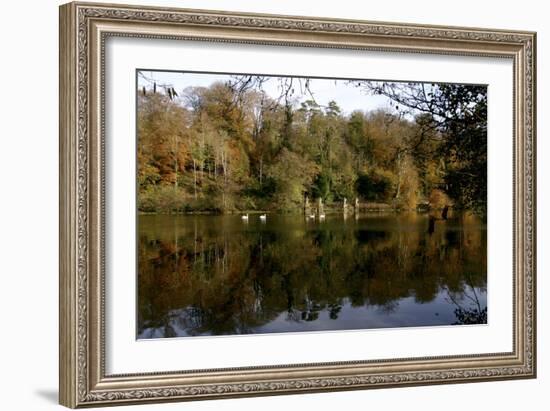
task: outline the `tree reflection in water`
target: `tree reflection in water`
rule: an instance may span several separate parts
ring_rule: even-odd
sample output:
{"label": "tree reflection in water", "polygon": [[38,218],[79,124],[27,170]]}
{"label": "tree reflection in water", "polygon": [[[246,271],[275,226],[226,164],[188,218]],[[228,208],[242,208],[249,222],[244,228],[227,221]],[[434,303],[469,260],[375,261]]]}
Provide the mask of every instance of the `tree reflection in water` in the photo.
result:
{"label": "tree reflection in water", "polygon": [[300,216],[269,216],[266,224],[253,215],[245,225],[238,216],[138,216],[138,338],[261,333],[463,324],[483,324],[487,322],[486,293],[486,227],[475,216],[465,215],[437,222],[431,231],[427,214],[406,214],[370,215],[345,220],[340,216],[328,216],[325,222],[306,221]]}

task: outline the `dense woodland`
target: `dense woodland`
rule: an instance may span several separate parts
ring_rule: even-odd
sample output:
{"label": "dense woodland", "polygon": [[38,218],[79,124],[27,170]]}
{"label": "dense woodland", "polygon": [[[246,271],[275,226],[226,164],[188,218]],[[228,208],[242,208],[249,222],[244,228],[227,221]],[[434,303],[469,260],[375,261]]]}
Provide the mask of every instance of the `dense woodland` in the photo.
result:
{"label": "dense woodland", "polygon": [[380,204],[395,209],[416,209],[421,205],[439,208],[448,205],[486,214],[487,119],[487,90],[484,86],[353,81],[346,82],[346,87],[360,87],[365,93],[365,100],[372,94],[383,94],[392,102],[391,109],[366,112],[359,107],[351,113],[344,114],[335,100],[325,106],[319,105],[308,88],[309,79],[280,78],[281,96],[271,97],[261,88],[265,78],[254,76],[229,76],[227,81],[214,83],[209,87],[190,87],[183,90],[151,82],[138,89],[138,207],[141,212],[171,213],[176,212],[209,212],[224,213],[258,210],[293,212],[303,210],[305,198],[312,202],[322,199],[329,209],[345,201]]}

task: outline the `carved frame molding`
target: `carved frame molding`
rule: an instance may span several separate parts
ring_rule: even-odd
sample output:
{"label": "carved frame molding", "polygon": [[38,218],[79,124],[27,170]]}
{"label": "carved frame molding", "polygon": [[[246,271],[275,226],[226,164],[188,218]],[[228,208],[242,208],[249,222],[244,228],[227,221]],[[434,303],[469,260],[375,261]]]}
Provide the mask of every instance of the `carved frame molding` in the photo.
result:
{"label": "carved frame molding", "polygon": [[[479,381],[518,378],[534,378],[536,374],[535,205],[535,169],[536,34],[525,32],[370,22],[178,9],[154,8],[86,3],[70,3],[60,7],[60,403],[69,407],[96,406],[155,401],[187,400],[269,394],[277,394]],[[495,56],[514,59],[514,262],[514,352],[476,355],[276,366],[129,375],[105,375],[104,318],[104,135],[104,41],[111,36],[153,38],[188,39],[273,45],[345,48],[459,55]]]}

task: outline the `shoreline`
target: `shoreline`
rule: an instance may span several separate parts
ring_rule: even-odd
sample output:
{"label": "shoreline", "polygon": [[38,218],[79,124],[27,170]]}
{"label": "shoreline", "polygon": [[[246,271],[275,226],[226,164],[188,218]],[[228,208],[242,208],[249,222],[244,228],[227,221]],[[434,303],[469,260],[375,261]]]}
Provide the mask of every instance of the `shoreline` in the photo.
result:
{"label": "shoreline", "polygon": [[[220,216],[241,215],[245,214],[254,215],[264,214],[273,215],[307,215],[302,211],[290,211],[256,210],[241,210],[237,211],[226,212],[206,211],[192,211],[170,212],[148,212],[138,211],[136,215],[193,215],[216,216]],[[356,214],[373,214],[378,213],[399,214],[406,213],[429,214],[432,212],[438,212],[442,209],[437,208],[426,210],[391,208],[364,208],[357,213],[352,209],[345,213],[350,216]],[[344,213],[341,209],[335,210],[325,209],[325,215],[331,215],[344,214]],[[460,209],[454,209],[453,211],[461,213],[467,213],[469,212],[475,214],[474,210]]]}

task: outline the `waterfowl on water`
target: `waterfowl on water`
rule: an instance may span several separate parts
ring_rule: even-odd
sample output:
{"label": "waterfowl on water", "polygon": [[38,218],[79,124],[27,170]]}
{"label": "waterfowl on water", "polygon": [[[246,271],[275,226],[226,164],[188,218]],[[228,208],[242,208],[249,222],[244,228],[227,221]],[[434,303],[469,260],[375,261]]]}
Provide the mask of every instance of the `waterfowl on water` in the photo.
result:
{"label": "waterfowl on water", "polygon": [[260,214],[260,220],[265,221],[266,219],[266,214],[262,214],[261,216]]}
{"label": "waterfowl on water", "polygon": [[246,215],[242,215],[241,218],[243,220],[248,220],[248,214],[244,214]]}

